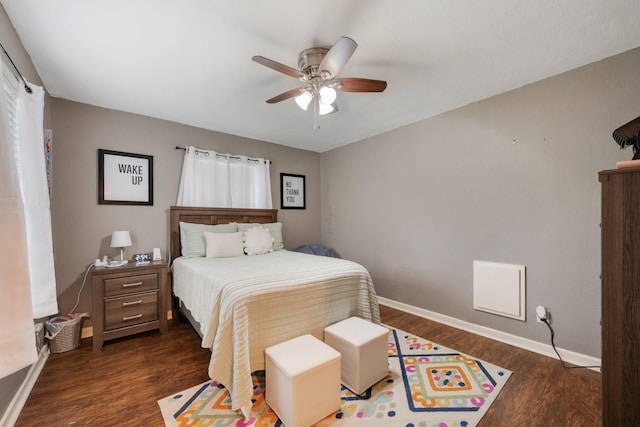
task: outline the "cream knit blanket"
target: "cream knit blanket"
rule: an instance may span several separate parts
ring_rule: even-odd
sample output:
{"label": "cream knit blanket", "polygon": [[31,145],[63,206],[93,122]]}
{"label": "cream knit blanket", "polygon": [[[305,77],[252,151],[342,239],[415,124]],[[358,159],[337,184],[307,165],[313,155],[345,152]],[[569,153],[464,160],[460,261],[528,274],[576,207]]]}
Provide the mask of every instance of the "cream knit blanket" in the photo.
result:
{"label": "cream knit blanket", "polygon": [[251,373],[265,368],[264,349],[270,346],[304,334],[311,334],[322,340],[324,327],[352,316],[357,316],[380,323],[376,294],[368,271],[359,264],[345,260],[282,250],[263,255],[222,258],[177,258],[173,264],[173,291],[183,302],[201,326],[202,347],[211,348],[212,354],[209,366],[209,376],[227,387],[231,394],[233,409],[249,413],[253,391]]}

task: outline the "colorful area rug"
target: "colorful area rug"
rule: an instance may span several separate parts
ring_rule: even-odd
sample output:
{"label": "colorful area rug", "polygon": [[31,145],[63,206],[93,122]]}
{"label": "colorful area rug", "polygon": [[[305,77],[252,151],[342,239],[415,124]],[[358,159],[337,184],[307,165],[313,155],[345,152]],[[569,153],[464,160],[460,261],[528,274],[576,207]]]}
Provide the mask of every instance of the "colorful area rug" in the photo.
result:
{"label": "colorful area rug", "polygon": [[[316,426],[378,426],[433,427],[474,427],[486,412],[512,373],[494,365],[397,329],[389,328],[389,375],[371,387],[361,397],[342,387],[342,409],[320,421]],[[184,426],[280,427],[282,423],[266,403],[264,397],[264,370],[253,373],[254,395],[252,412],[246,420],[230,409],[229,391],[215,381],[209,381],[158,401],[167,427]]]}

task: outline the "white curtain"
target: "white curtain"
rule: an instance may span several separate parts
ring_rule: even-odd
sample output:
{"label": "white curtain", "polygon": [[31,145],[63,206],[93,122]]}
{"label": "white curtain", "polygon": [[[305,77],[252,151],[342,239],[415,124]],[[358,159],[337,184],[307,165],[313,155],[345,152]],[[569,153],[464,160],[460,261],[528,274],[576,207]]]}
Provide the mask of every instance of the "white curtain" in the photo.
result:
{"label": "white curtain", "polygon": [[0,304],[0,379],[34,363],[37,359],[31,301],[24,220],[21,196],[17,174],[16,159],[12,136],[9,130],[7,109],[4,100],[0,96],[0,243]]}
{"label": "white curtain", "polygon": [[45,166],[43,121],[44,107],[44,89],[38,85],[29,84],[33,92],[29,95],[21,84],[18,95],[17,116],[17,134],[16,141],[18,160],[18,174],[24,207],[31,292],[32,297],[33,315],[35,319],[58,313],[54,264],[50,204]]}
{"label": "white curtain", "polygon": [[221,207],[270,209],[272,206],[269,161],[261,158],[249,158],[245,156],[218,153],[211,151],[198,149],[192,146],[187,146],[185,153],[177,201],[177,206]]}

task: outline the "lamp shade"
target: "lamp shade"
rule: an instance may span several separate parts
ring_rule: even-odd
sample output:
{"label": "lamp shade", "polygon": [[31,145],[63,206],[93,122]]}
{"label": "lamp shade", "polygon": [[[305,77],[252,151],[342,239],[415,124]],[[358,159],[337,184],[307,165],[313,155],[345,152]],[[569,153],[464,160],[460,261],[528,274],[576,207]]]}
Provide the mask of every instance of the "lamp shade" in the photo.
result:
{"label": "lamp shade", "polygon": [[320,101],[322,104],[329,105],[333,104],[333,103],[336,99],[337,94],[336,93],[335,89],[331,87],[323,86],[319,91],[320,97]]}
{"label": "lamp shade", "polygon": [[313,98],[312,94],[308,91],[303,91],[301,94],[295,97],[295,100],[299,107],[306,111],[310,102]]}
{"label": "lamp shade", "polygon": [[332,114],[338,110],[337,104],[335,102],[332,104],[326,104],[320,103],[319,106],[319,114],[322,115]]}
{"label": "lamp shade", "polygon": [[118,247],[120,248],[132,246],[132,242],[131,237],[129,231],[113,231],[111,239],[111,247]]}

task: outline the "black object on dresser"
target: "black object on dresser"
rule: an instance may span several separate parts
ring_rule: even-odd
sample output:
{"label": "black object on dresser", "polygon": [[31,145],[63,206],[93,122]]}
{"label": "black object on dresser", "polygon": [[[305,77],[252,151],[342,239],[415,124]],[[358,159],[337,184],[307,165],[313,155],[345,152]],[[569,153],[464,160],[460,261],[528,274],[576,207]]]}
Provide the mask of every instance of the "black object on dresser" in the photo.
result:
{"label": "black object on dresser", "polygon": [[602,209],[601,216],[602,277],[601,290],[602,378],[603,426],[623,426],[640,425],[640,405],[637,400],[640,393],[640,168],[624,168],[622,169],[602,171],[599,175],[601,185]]}
{"label": "black object on dresser", "polygon": [[93,310],[92,314],[93,338],[93,351],[101,350],[104,341],[122,337],[150,330],[159,329],[162,334],[167,331],[167,282],[168,265],[164,262],[154,262],[138,265],[133,261],[124,266],[111,268],[107,267],[97,267],[92,271]]}

